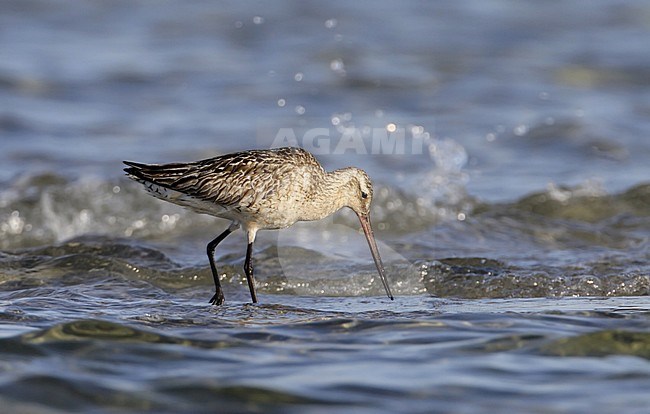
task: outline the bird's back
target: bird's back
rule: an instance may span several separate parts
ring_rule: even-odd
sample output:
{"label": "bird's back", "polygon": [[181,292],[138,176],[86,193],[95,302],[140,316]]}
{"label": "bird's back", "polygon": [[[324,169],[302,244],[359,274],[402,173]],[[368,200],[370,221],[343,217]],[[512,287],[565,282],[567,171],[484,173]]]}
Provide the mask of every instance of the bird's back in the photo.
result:
{"label": "bird's back", "polygon": [[[161,199],[193,209],[199,212],[232,219],[241,219],[241,215],[252,215],[263,213],[268,216],[274,210],[283,210],[283,202],[288,202],[293,193],[310,184],[305,180],[315,175],[323,175],[324,171],[316,159],[308,152],[299,148],[286,147],[268,150],[253,150],[233,153],[190,163],[152,164],[144,164],[127,161],[125,171],[129,177],[143,184],[151,194]],[[279,228],[292,223],[277,223]],[[281,222],[282,217],[269,219]]]}

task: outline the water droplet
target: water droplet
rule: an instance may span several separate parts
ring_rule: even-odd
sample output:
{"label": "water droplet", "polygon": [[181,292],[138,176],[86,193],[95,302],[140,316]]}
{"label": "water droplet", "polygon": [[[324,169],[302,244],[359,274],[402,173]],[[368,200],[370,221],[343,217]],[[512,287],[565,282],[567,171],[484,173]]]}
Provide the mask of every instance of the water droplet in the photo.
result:
{"label": "water droplet", "polygon": [[528,126],[523,124],[519,124],[521,125],[516,126],[513,131],[516,136],[522,136],[528,133]]}
{"label": "water droplet", "polygon": [[411,128],[411,134],[414,136],[418,136],[424,132],[424,127],[422,126],[413,125]]}
{"label": "water droplet", "polygon": [[338,23],[337,19],[332,18],[325,21],[325,27],[328,29],[332,29],[336,27]]}
{"label": "water droplet", "polygon": [[295,112],[300,115],[302,115],[306,112],[306,108],[305,107],[301,105],[297,105],[295,108]]}
{"label": "water droplet", "polygon": [[299,72],[294,75],[294,80],[298,82],[302,81],[304,76],[303,73]]}
{"label": "water droplet", "polygon": [[283,98],[279,99],[278,99],[277,104],[279,107],[283,107],[287,104],[286,103],[285,99],[281,99]]}
{"label": "water droplet", "polygon": [[254,16],[253,19],[253,23],[257,25],[262,24],[264,22],[264,18],[260,16]]}
{"label": "water droplet", "polygon": [[345,73],[345,66],[343,60],[339,58],[335,59],[333,59],[330,63],[330,69],[340,75],[344,75]]}
{"label": "water droplet", "polygon": [[20,216],[19,210],[13,210],[7,222],[2,224],[2,231],[5,231],[11,234],[21,234],[25,227],[25,222]]}

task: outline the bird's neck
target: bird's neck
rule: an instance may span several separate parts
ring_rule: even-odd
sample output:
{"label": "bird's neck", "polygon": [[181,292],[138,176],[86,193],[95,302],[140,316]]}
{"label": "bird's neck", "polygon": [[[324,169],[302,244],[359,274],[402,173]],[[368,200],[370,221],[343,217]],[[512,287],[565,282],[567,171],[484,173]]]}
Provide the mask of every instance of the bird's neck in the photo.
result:
{"label": "bird's neck", "polygon": [[326,172],[315,186],[310,202],[309,214],[302,220],[319,220],[332,214],[348,204],[346,187],[350,185],[350,180],[345,169],[330,172]]}

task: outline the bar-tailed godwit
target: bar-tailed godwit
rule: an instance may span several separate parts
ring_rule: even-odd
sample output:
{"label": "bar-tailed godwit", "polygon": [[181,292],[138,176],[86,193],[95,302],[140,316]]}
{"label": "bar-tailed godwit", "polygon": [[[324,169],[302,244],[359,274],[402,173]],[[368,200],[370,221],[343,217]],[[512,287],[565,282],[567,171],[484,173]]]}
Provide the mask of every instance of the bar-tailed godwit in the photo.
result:
{"label": "bar-tailed godwit", "polygon": [[148,192],[156,197],[191,209],[197,212],[231,220],[230,226],[207,245],[207,252],[215,286],[215,293],[209,302],[219,306],[225,301],[214,260],[214,251],[217,245],[240,226],[246,233],[248,242],[244,268],[253,303],[257,302],[252,262],[253,245],[258,230],[286,228],[298,221],[309,221],[322,219],[345,207],[351,208],[359,218],[382,283],[389,298],[393,299],[374,237],[369,218],[370,208],[373,193],[370,179],[362,169],[350,167],[327,173],[313,155],[303,149],[287,147],[276,149],[243,151],[194,162],[157,165],[123,161],[129,167],[124,170],[129,177],[143,184]]}

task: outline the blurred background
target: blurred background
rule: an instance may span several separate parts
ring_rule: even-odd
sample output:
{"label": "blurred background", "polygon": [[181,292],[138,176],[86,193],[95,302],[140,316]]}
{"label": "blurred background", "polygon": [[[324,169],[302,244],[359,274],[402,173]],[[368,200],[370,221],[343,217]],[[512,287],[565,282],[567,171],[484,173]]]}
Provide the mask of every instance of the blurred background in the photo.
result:
{"label": "blurred background", "polygon": [[[246,3],[113,1],[99,2],[3,1],[0,40],[0,131],[2,138],[0,177],[6,188],[19,177],[44,172],[71,179],[117,176],[121,158],[148,161],[188,160],[258,146],[260,134],[301,123],[309,127],[331,127],[335,117],[346,125],[380,127],[393,123],[403,128],[418,127],[437,139],[450,139],[469,154],[463,168],[469,193],[486,200],[511,200],[551,184],[600,186],[606,191],[620,191],[647,179],[649,107],[647,38],[650,12],[644,2],[595,2],[585,9],[579,2],[528,4],[507,1],[450,3],[334,2],[324,5],[317,2]],[[360,161],[350,155],[330,164],[360,163],[389,184],[407,186],[394,180],[396,176],[433,168],[426,160],[396,166],[381,158]]]}

